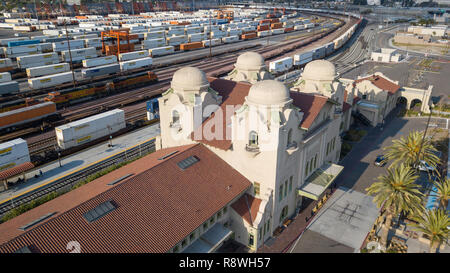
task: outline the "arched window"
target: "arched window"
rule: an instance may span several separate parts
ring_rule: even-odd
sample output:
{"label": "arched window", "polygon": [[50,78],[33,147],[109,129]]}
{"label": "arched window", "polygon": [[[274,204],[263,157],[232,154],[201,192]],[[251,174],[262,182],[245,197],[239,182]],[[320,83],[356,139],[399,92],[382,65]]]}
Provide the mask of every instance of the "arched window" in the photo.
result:
{"label": "arched window", "polygon": [[285,206],[282,210],[281,214],[280,215],[280,224],[282,224],[283,220],[287,217],[288,213],[288,206]]}
{"label": "arched window", "polygon": [[287,139],[287,146],[289,146],[292,142],[292,129],[289,129]]}
{"label": "arched window", "polygon": [[251,131],[249,134],[249,146],[258,146],[258,135],[255,131]]}
{"label": "arched window", "polygon": [[172,115],[172,123],[173,125],[181,123],[180,122],[180,116],[178,111],[177,110],[173,110]]}
{"label": "arched window", "polygon": [[309,170],[309,160],[306,165],[305,172],[305,178],[308,174]]}
{"label": "arched window", "polygon": [[317,166],[317,155],[316,153],[314,160],[314,168],[318,167]]}

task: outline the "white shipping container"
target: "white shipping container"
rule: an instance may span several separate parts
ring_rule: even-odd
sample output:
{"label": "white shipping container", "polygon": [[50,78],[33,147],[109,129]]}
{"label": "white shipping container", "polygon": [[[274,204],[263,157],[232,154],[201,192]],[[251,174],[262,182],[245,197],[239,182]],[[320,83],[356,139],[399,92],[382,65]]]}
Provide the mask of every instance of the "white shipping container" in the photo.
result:
{"label": "white shipping container", "polygon": [[271,30],[272,34],[273,35],[280,34],[284,33],[284,29],[282,28],[278,29],[273,29]]}
{"label": "white shipping container", "polygon": [[51,75],[39,77],[28,79],[28,83],[30,87],[30,88],[35,89],[44,88],[54,86],[72,81],[72,72],[64,72],[66,73],[62,73]]}
{"label": "white shipping container", "polygon": [[166,45],[165,39],[161,38],[157,39],[145,40],[142,41],[142,49],[147,49],[159,47],[162,47]]}
{"label": "white shipping container", "polygon": [[186,35],[182,35],[180,36],[175,36],[167,37],[167,44],[172,46],[179,45],[183,43],[187,43],[188,41],[188,37]]}
{"label": "white shipping container", "polygon": [[146,57],[148,58],[137,59],[129,61],[120,62],[120,65],[121,71],[126,71],[139,68],[151,66],[152,64],[152,58],[150,57]]}
{"label": "white shipping container", "polygon": [[30,161],[28,146],[26,141],[20,138],[19,138],[6,142],[0,144],[0,172],[5,170],[19,165]]}
{"label": "white shipping container", "polygon": [[223,37],[222,39],[223,43],[230,43],[237,42],[239,41],[239,37],[237,36],[230,36],[228,37]]}
{"label": "white shipping container", "polygon": [[59,60],[59,57],[57,53],[53,52],[54,53],[37,54],[26,56],[22,56],[17,58],[17,62],[20,68],[24,68],[22,66],[27,64],[36,63],[42,63],[54,60]]}
{"label": "white shipping container", "polygon": [[28,68],[26,70],[27,76],[30,78],[61,73],[70,71],[70,65],[67,63],[61,63],[59,64],[55,64],[43,66]]}
{"label": "white shipping container", "polygon": [[12,81],[11,74],[8,72],[2,72],[4,73],[0,73],[0,83]]}
{"label": "white shipping container", "polygon": [[143,51],[138,51],[126,53],[123,53],[119,54],[119,61],[124,62],[122,61],[127,61],[132,60],[139,59],[143,58],[148,57],[148,51],[146,50],[141,50]]}
{"label": "white shipping container", "polygon": [[265,37],[271,35],[271,33],[268,29],[267,31],[258,31],[257,33],[258,37]]}
{"label": "white shipping container", "polygon": [[[211,39],[211,46],[221,45],[220,44],[222,43],[221,39]],[[209,47],[210,44],[210,40],[209,39],[207,40],[202,41],[204,47]]]}
{"label": "white shipping container", "polygon": [[174,53],[174,47],[172,46],[164,46],[166,47],[161,47],[149,49],[149,55],[153,57],[158,56],[162,56]]}
{"label": "white shipping container", "polygon": [[44,53],[52,52],[53,50],[53,48],[52,43],[40,43],[39,45],[41,49],[41,52]]}
{"label": "white shipping container", "polygon": [[13,66],[12,62],[10,58],[2,58],[4,59],[0,59],[0,68],[12,67]]}
{"label": "white shipping container", "polygon": [[9,47],[4,50],[5,54],[5,55],[10,56],[15,54],[24,53],[29,53],[40,52],[40,47],[38,44],[35,44],[31,45],[26,45],[11,47]]}
{"label": "white shipping container", "polygon": [[300,65],[305,64],[311,61],[312,61],[313,53],[312,51],[310,51],[303,53],[299,54],[295,54],[293,57],[293,64],[296,65]]}
{"label": "white shipping container", "polygon": [[8,44],[8,42],[23,41],[31,39],[28,37],[18,37],[16,38],[12,38],[0,39],[0,45],[3,46],[7,46]]}
{"label": "white shipping container", "polygon": [[83,60],[83,67],[87,68],[88,67],[92,67],[110,64],[115,63],[117,62],[117,58],[115,55],[113,55],[109,56],[96,58],[88,59]]}
{"label": "white shipping container", "polygon": [[66,149],[84,144],[91,141],[114,133],[126,127],[124,110],[118,109],[96,115],[54,128],[55,129],[58,146],[62,149]]}
{"label": "white shipping container", "polygon": [[293,64],[293,58],[291,57],[286,57],[281,59],[280,59],[269,63],[269,71],[277,73],[278,72],[284,72],[292,68]]}
{"label": "white shipping container", "polygon": [[[59,42],[54,42],[53,45],[53,51],[57,52],[61,51],[68,50],[69,43],[66,41],[61,41]],[[70,49],[72,50],[84,48],[84,40],[70,40]]]}
{"label": "white shipping container", "polygon": [[160,31],[151,31],[147,33],[144,33],[144,38],[147,40],[161,38],[165,38],[165,32],[162,30],[158,30]]}
{"label": "white shipping container", "polygon": [[70,61],[72,57],[72,61],[80,61],[86,59],[95,58],[97,57],[97,53],[96,48],[93,47],[89,48],[85,48],[81,49],[71,50],[71,57],[68,50],[66,51],[61,51],[62,59],[65,62],[70,62]]}

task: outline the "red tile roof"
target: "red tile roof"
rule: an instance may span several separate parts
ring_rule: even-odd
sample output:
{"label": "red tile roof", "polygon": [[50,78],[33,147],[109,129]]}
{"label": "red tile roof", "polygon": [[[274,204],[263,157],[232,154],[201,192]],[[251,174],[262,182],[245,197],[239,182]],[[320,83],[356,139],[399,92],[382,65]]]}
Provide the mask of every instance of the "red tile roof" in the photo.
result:
{"label": "red tile roof", "polygon": [[[201,126],[196,129],[191,135],[191,139],[223,150],[229,149],[231,145],[231,128],[228,126],[231,122],[231,114],[226,111],[226,108],[230,106],[234,106],[236,110],[245,103],[245,98],[248,94],[251,86],[251,84],[244,82],[236,82],[228,80],[209,77],[210,84],[211,88],[218,92],[221,97],[222,95],[222,103],[220,106],[221,112],[227,115],[224,118],[220,117],[220,123],[225,130],[218,131],[220,135],[221,139],[217,139],[217,134],[213,139],[209,139],[203,135],[204,125],[207,124],[216,124],[213,120],[215,116],[214,113],[204,121]],[[328,99],[324,96],[309,94],[298,92],[290,92],[294,105],[300,108],[303,113],[304,111],[304,117],[300,125],[303,128],[308,129],[311,125]],[[212,125],[211,131],[215,132],[215,126]]]}
{"label": "red tile roof", "polygon": [[2,180],[10,178],[23,173],[29,170],[34,168],[34,165],[30,162],[26,162],[22,164],[16,166],[0,172],[0,180]]}
{"label": "red tile roof", "polygon": [[234,203],[231,206],[243,219],[251,225],[253,225],[253,222],[255,219],[259,210],[260,205],[262,200],[254,197],[246,193]]}
{"label": "red tile roof", "polygon": [[[160,150],[55,199],[0,225],[0,252],[13,252],[25,246],[29,246],[36,252],[67,252],[66,247],[69,241],[78,241],[81,245],[81,252],[165,252],[169,250],[218,211],[250,187],[251,183],[244,177],[207,148],[199,144]],[[118,207],[95,222],[88,223],[82,215],[109,199]],[[18,228],[50,212],[56,212],[56,215],[24,232]],[[190,156],[195,156],[200,160],[186,169],[180,169],[176,163]],[[111,187],[106,184],[129,173],[135,174]],[[157,159],[176,150],[180,151],[163,161]]]}
{"label": "red tile roof", "polygon": [[327,97],[313,94],[298,92],[290,92],[290,97],[294,100],[293,104],[301,109],[304,114],[303,120],[300,125],[302,128],[309,129],[326,103],[327,103],[328,99]]}
{"label": "red tile roof", "polygon": [[358,83],[367,80],[379,88],[388,92],[391,94],[395,94],[400,88],[400,86],[378,75],[373,75],[368,77],[359,79],[354,82],[354,86]]}

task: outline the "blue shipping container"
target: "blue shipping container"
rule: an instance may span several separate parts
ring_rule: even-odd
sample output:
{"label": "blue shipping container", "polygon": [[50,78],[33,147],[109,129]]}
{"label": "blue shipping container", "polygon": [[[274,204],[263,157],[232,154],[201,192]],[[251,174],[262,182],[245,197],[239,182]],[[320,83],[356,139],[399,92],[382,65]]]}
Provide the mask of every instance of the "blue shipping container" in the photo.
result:
{"label": "blue shipping container", "polygon": [[40,42],[40,40],[26,40],[22,41],[12,41],[8,42],[8,47],[13,47],[17,46],[26,45],[39,44]]}

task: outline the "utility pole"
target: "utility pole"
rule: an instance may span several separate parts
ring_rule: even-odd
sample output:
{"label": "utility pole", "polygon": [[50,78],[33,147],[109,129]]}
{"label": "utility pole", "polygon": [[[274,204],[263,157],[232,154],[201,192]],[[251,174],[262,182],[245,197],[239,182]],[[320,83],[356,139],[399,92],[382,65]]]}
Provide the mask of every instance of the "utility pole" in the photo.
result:
{"label": "utility pole", "polygon": [[209,10],[209,57],[211,60],[212,56],[212,32],[211,19],[212,21],[211,16],[211,10]]}
{"label": "utility pole", "polygon": [[73,87],[76,87],[75,76],[73,67],[72,54],[71,55],[70,41],[67,28],[67,23],[66,19],[64,19],[64,23],[66,35],[66,39],[68,44],[68,48],[70,60],[71,71],[72,73]]}

